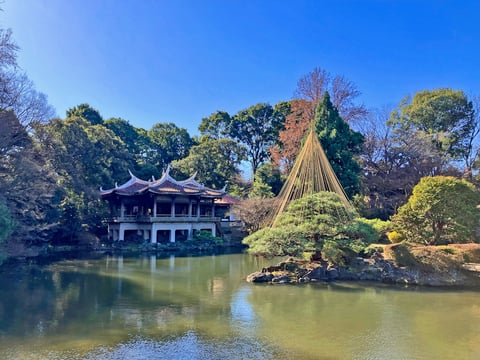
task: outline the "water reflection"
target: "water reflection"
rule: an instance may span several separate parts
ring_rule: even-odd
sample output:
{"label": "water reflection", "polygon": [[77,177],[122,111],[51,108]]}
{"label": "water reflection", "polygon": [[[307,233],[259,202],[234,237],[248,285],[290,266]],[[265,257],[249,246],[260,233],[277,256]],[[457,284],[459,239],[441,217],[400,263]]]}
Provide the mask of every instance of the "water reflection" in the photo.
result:
{"label": "water reflection", "polygon": [[480,301],[477,292],[411,290],[393,287],[348,283],[324,284],[297,286],[270,286],[247,284],[244,280],[247,274],[272,262],[240,254],[197,257],[171,256],[160,258],[154,256],[134,257],[110,256],[94,260],[64,260],[44,266],[27,264],[3,271],[0,275],[0,359],[33,358],[193,358],[242,358],[268,359],[289,358],[303,359],[340,358],[378,359],[389,358],[480,358]]}

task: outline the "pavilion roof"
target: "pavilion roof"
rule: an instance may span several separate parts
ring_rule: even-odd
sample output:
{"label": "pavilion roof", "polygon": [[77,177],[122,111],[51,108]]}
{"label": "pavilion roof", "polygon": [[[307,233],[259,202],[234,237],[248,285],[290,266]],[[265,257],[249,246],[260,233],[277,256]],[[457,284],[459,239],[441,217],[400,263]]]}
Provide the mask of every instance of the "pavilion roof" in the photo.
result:
{"label": "pavilion roof", "polygon": [[170,166],[169,165],[161,178],[157,180],[146,181],[138,178],[129,171],[131,178],[123,184],[114,188],[107,190],[100,189],[101,197],[107,197],[114,194],[122,196],[130,196],[141,195],[147,193],[181,195],[199,195],[204,197],[219,198],[223,197],[226,194],[225,189],[217,190],[206,187],[195,180],[196,174],[186,180],[178,181],[170,176]]}

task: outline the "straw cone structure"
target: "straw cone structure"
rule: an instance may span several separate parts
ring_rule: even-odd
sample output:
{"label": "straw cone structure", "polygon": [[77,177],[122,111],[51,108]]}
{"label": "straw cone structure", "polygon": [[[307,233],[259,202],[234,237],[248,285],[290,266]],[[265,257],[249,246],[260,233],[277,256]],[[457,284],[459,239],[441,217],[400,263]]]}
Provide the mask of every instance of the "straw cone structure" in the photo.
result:
{"label": "straw cone structure", "polygon": [[351,205],[345,192],[331,166],[328,160],[316,134],[312,127],[288,177],[278,196],[272,213],[271,227],[275,227],[279,217],[291,201],[319,192],[324,191],[334,192],[339,195],[347,209],[351,209]]}

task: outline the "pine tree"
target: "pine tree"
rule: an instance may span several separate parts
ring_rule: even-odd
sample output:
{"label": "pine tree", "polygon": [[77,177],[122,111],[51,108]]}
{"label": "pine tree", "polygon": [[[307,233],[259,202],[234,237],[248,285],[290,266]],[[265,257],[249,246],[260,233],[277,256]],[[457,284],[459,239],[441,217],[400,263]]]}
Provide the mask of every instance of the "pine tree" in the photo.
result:
{"label": "pine tree", "polygon": [[363,135],[352,130],[347,123],[340,116],[338,111],[332,103],[328,92],[326,92],[316,108],[315,115],[315,121],[316,131],[319,137],[320,142],[331,165],[346,193],[350,197],[359,192],[360,182],[359,176],[361,168],[356,159],[360,152],[364,140]]}

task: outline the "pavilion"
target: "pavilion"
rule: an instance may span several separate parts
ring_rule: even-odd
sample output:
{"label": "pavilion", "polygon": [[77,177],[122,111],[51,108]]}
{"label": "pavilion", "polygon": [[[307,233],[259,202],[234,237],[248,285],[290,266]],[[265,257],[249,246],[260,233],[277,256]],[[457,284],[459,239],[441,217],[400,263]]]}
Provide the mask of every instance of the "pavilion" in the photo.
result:
{"label": "pavilion", "polygon": [[183,181],[178,181],[170,176],[170,165],[160,179],[147,181],[138,178],[129,171],[131,178],[123,184],[114,188],[107,190],[100,189],[101,197],[109,202],[112,216],[108,223],[108,236],[115,241],[123,241],[127,232],[133,233],[152,243],[163,242],[173,242],[192,239],[196,230],[207,230],[214,236],[218,236],[221,231],[221,221],[226,217],[232,197],[226,193],[225,188],[217,190],[206,187],[195,180],[195,175]]}

